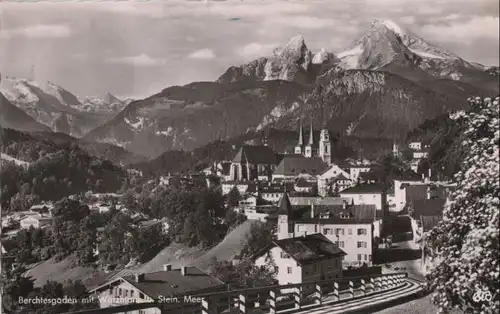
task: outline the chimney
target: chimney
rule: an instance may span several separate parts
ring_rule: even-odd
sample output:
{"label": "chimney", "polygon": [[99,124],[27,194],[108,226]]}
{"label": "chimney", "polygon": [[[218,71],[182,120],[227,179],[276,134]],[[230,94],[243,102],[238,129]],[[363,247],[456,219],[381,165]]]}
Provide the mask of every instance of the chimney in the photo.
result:
{"label": "chimney", "polygon": [[170,264],[164,264],[163,267],[164,265],[163,269],[164,267],[164,271],[171,271],[172,269],[172,265]]}
{"label": "chimney", "polygon": [[144,282],[145,276],[145,275],[140,273],[136,273],[135,276],[135,280],[137,283]]}
{"label": "chimney", "polygon": [[428,177],[430,181],[432,175],[432,171],[429,167],[428,172]]}
{"label": "chimney", "polygon": [[181,271],[182,276],[186,276],[187,274],[188,267],[186,266],[182,266]]}
{"label": "chimney", "polygon": [[315,216],[315,214],[314,203],[311,203],[311,218],[314,218]]}

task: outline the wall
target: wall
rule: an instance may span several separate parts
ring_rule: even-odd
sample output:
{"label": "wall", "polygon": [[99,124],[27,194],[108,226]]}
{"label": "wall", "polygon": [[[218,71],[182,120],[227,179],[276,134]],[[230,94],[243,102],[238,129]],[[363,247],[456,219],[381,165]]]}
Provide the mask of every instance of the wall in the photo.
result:
{"label": "wall", "polygon": [[[372,244],[373,226],[370,224],[326,224],[322,225],[314,224],[295,224],[295,236],[297,237],[317,233],[321,233],[334,243],[339,242],[339,248],[341,249],[347,254],[344,258],[344,266],[356,265],[360,264],[358,258],[358,254],[362,255],[361,264],[365,262],[369,265],[371,265],[372,251]],[[358,235],[356,230],[360,228],[366,229],[366,235]],[[358,248],[356,243],[359,241],[366,242],[366,247]],[[340,232],[337,238],[336,231],[338,229],[343,229],[344,233]],[[351,229],[351,234],[349,234],[349,229]],[[366,254],[366,262],[364,258]]]}
{"label": "wall", "polygon": [[[120,284],[113,288],[111,295],[109,290],[105,290],[101,292],[96,295],[100,300],[107,300],[112,301],[111,298],[120,298],[114,303],[110,302],[108,303],[104,302],[100,302],[100,307],[103,308],[124,305],[130,303],[141,303],[153,301],[146,296],[142,300],[140,297],[140,291],[128,282],[124,281],[120,283]],[[151,309],[145,309],[140,313],[149,314],[161,314],[161,310],[153,308]],[[139,311],[130,311],[126,314],[139,314]],[[130,297],[130,291],[133,291],[133,295],[134,296]],[[125,291],[127,291],[129,295],[125,296]],[[121,295],[119,294],[120,290],[121,288]],[[127,301],[130,300],[130,302]]]}
{"label": "wall", "polygon": [[382,193],[362,194],[346,194],[340,193],[341,197],[352,197],[353,201],[354,201],[354,205],[364,205],[362,204],[371,205],[375,205],[377,210],[382,210],[383,206],[383,195]]}

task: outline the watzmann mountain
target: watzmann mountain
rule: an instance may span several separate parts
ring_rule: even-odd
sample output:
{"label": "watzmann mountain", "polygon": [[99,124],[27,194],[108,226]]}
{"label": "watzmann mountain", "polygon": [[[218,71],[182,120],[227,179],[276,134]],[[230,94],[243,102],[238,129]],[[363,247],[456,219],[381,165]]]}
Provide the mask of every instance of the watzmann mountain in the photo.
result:
{"label": "watzmann mountain", "polygon": [[150,157],[170,149],[193,149],[214,140],[233,137],[252,130],[260,130],[270,127],[295,128],[300,118],[313,119],[317,127],[325,126],[342,134],[348,130],[350,134],[361,136],[369,135],[392,138],[400,136],[424,120],[453,109],[460,108],[467,96],[487,94],[492,91],[496,81],[480,66],[466,61],[454,54],[427,42],[410,32],[389,21],[374,21],[365,34],[346,51],[336,55],[323,49],[315,53],[310,50],[302,36],[293,37],[287,44],[274,50],[271,56],[265,56],[243,65],[230,67],[214,82],[193,83],[185,86],[169,87],[158,94],[131,104],[119,115],[86,135],[85,139],[111,143]]}

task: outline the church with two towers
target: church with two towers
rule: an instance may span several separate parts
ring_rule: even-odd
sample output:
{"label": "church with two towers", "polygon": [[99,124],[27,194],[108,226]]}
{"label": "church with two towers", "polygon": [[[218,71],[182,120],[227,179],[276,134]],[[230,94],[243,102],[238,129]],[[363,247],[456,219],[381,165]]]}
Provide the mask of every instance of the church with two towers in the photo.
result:
{"label": "church with two towers", "polygon": [[298,155],[302,155],[307,158],[320,157],[323,161],[323,162],[329,165],[332,163],[331,141],[329,132],[326,128],[321,130],[319,139],[316,143],[314,137],[313,125],[311,120],[308,142],[305,145],[304,136],[302,122],[301,120],[299,130],[299,136],[297,144],[295,147],[294,153]]}

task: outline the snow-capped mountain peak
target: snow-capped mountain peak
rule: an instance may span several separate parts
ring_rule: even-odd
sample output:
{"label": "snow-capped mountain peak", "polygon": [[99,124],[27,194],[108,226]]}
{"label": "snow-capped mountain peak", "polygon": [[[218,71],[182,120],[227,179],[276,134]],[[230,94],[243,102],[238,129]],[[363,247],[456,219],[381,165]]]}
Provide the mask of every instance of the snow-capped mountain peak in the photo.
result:
{"label": "snow-capped mountain peak", "polygon": [[397,35],[402,38],[406,35],[407,31],[406,31],[400,26],[398,24],[391,20],[374,20],[371,25],[372,30],[373,29],[378,29],[376,28],[384,27]]}

